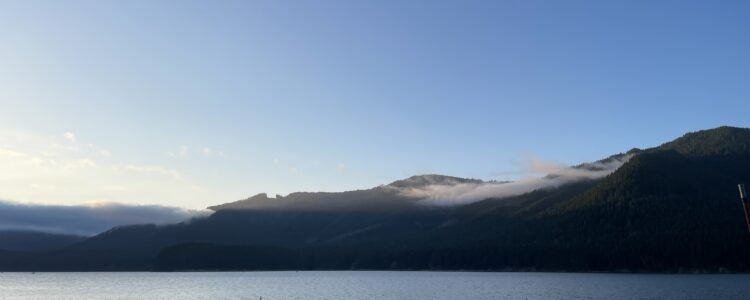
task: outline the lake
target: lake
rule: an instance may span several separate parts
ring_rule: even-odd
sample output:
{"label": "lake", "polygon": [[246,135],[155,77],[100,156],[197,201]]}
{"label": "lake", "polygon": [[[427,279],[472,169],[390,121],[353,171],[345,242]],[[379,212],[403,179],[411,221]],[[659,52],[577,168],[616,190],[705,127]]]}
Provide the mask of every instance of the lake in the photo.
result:
{"label": "lake", "polygon": [[302,272],[281,271],[277,272],[239,272],[131,273],[0,273],[0,299],[37,299],[41,298],[74,299],[204,299],[212,298],[229,299],[261,299],[266,300],[289,299],[460,299],[750,299],[750,274],[598,274],[576,273],[494,273],[470,272],[345,271],[310,271]]}

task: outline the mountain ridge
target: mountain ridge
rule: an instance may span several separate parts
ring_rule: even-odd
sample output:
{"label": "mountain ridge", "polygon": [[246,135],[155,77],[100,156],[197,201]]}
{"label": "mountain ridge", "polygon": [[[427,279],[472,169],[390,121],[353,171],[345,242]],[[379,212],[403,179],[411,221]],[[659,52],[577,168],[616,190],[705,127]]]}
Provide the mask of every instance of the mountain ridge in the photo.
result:
{"label": "mountain ridge", "polygon": [[[745,230],[740,203],[736,194],[736,183],[750,182],[750,146],[750,128],[721,127],[688,134],[659,146],[643,150],[636,149],[600,160],[630,158],[622,166],[600,178],[587,178],[500,199],[490,198],[464,205],[448,206],[424,205],[420,200],[399,195],[401,188],[483,185],[484,181],[432,174],[420,175],[369,189],[334,193],[293,193],[283,197],[269,198],[264,194],[212,207],[215,212],[207,217],[167,226],[142,225],[117,228],[62,250],[38,255],[13,265],[17,269],[60,270],[153,270],[358,269],[477,270],[617,271],[686,272],[750,271],[750,237]],[[0,269],[9,269],[8,263],[0,261]]]}

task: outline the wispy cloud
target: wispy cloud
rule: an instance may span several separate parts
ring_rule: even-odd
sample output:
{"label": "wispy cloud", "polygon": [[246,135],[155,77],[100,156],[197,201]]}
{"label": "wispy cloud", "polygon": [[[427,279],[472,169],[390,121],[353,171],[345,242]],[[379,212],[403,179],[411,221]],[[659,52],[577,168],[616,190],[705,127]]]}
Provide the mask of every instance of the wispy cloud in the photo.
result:
{"label": "wispy cloud", "polygon": [[72,143],[76,143],[76,137],[74,133],[70,132],[64,132],[62,136],[68,141]]}
{"label": "wispy cloud", "polygon": [[0,200],[0,230],[13,229],[84,235],[93,235],[107,230],[116,226],[136,224],[169,224],[184,221],[194,217],[206,216],[210,211],[198,211],[172,207],[152,205],[127,205],[115,203],[96,203],[85,205],[72,206],[27,204],[11,202]]}
{"label": "wispy cloud", "polygon": [[71,132],[60,135],[46,136],[27,133],[0,131],[0,198],[15,200],[20,199],[42,203],[59,203],[72,204],[96,201],[114,201],[126,203],[165,203],[169,201],[199,201],[200,196],[195,192],[202,192],[205,198],[206,191],[188,179],[179,171],[166,165],[127,160],[122,157],[113,157],[110,152],[87,141],[82,141]]}
{"label": "wispy cloud", "polygon": [[219,151],[211,148],[209,147],[203,147],[201,151],[204,156],[211,157],[215,156],[220,157],[226,157],[225,153],[223,151]]}
{"label": "wispy cloud", "polygon": [[7,157],[27,157],[27,154],[20,152],[7,149],[0,148],[0,156]]}
{"label": "wispy cloud", "polygon": [[297,167],[291,166],[289,168],[288,166],[288,171],[291,175],[300,176],[302,175],[302,173]]}
{"label": "wispy cloud", "polygon": [[175,179],[181,179],[183,178],[181,173],[177,171],[166,168],[161,166],[151,165],[140,165],[127,164],[123,165],[114,165],[111,167],[115,170],[120,170],[158,175],[171,177]]}
{"label": "wispy cloud", "polygon": [[87,158],[82,158],[84,159],[74,159],[67,162],[67,167],[74,168],[96,168],[97,166],[96,162],[92,160]]}
{"label": "wispy cloud", "polygon": [[214,148],[206,146],[200,147],[193,147],[182,145],[184,146],[180,146],[177,152],[169,152],[168,155],[174,158],[185,159],[190,157],[194,155],[200,157],[219,157],[223,158],[227,156],[224,151],[214,149]]}
{"label": "wispy cloud", "polygon": [[555,163],[547,162],[537,159],[529,160],[527,173],[531,175],[540,174],[546,174],[546,176],[538,177],[527,177],[511,182],[452,183],[448,184],[433,184],[419,187],[399,188],[399,193],[403,196],[422,199],[422,203],[426,204],[446,206],[468,204],[490,198],[503,198],[520,195],[539,189],[555,188],[565,184],[581,180],[601,178],[613,172],[629,160],[631,156],[625,156],[601,162],[588,163],[573,167]]}

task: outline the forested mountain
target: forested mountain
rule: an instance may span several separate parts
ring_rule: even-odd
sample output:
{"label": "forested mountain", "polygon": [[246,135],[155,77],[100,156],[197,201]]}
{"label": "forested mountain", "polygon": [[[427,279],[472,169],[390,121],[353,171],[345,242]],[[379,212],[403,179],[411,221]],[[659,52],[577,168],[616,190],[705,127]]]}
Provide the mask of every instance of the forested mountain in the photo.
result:
{"label": "forested mountain", "polygon": [[262,194],[240,201],[211,207],[215,212],[210,216],[168,226],[143,225],[118,227],[64,249],[40,254],[12,253],[0,254],[0,268],[7,270],[197,270],[314,269],[550,270],[585,271],[750,271],[750,236],[745,225],[736,185],[750,180],[750,129],[722,127],[688,134],[657,147],[643,150],[635,149],[592,164],[584,164],[572,170],[597,171],[613,160],[630,159],[615,171],[603,177],[580,176],[553,186],[546,186],[516,195],[474,201],[459,205],[433,205],[409,191],[434,187],[431,191],[450,189],[502,188],[503,183],[434,175],[416,176],[370,189],[337,193],[295,193],[282,197],[270,198]]}
{"label": "forested mountain", "polygon": [[86,238],[81,236],[62,234],[57,234],[24,230],[0,230],[0,250],[15,251],[38,252],[57,250],[82,241]]}

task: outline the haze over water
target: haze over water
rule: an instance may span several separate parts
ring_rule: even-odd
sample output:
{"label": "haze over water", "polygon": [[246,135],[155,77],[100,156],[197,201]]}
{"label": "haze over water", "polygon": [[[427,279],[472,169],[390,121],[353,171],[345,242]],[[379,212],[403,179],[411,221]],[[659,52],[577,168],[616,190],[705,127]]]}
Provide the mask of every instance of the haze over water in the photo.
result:
{"label": "haze over water", "polygon": [[750,274],[593,274],[571,273],[492,273],[470,272],[335,271],[297,272],[284,271],[280,272],[238,272],[216,273],[212,272],[184,273],[0,273],[0,299],[38,299],[42,298],[71,299],[260,299],[268,300],[286,299],[460,299],[661,299],[748,299],[750,295]]}

